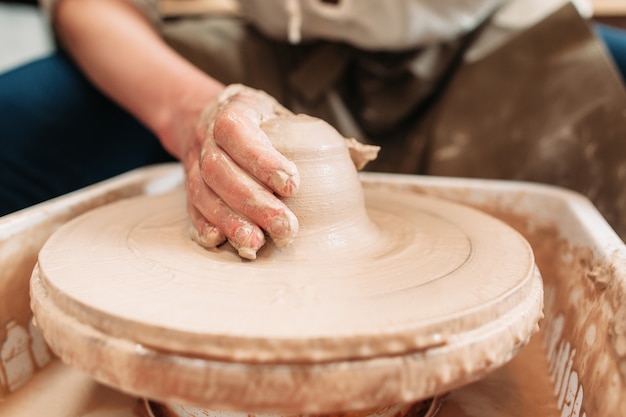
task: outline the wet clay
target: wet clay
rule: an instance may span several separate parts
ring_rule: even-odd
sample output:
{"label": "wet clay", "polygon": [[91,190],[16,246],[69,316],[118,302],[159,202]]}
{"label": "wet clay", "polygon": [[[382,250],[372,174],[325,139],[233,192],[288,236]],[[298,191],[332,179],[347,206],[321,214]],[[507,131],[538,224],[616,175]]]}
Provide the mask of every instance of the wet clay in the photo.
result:
{"label": "wet clay", "polygon": [[[440,409],[436,416],[441,417],[557,417],[562,415],[556,405],[557,398],[553,393],[553,385],[550,380],[547,360],[544,353],[541,332],[530,340],[530,342],[519,354],[506,365],[476,382],[455,390],[444,396]],[[41,372],[18,393],[13,394],[0,404],[0,415],[15,417],[29,417],[33,416],[62,417],[70,415],[80,417],[149,417],[146,413],[141,411],[140,400],[112,390],[97,383],[85,375],[63,364],[59,360],[55,362]]]}
{"label": "wet clay", "polygon": [[294,243],[284,248],[269,244],[259,252],[256,262],[243,261],[231,246],[208,251],[191,241],[188,232],[184,192],[179,189],[167,194],[130,199],[94,210],[64,225],[43,247],[31,285],[33,310],[49,344],[62,359],[126,391],[174,403],[179,400],[203,407],[289,412],[325,412],[415,401],[470,382],[508,361],[537,329],[542,307],[542,286],[529,244],[509,226],[477,210],[433,198],[390,190],[363,190],[344,140],[322,121],[302,116],[273,119],[262,126],[279,150],[297,165],[302,178],[299,196],[284,200],[300,220],[300,230]]}
{"label": "wet clay", "polygon": [[616,272],[616,266],[624,272],[626,265],[623,260],[609,258],[610,264],[591,247],[573,245],[557,233],[554,227],[541,227],[525,233],[536,249],[538,263],[542,268],[545,279],[545,296],[546,318],[542,323],[546,353],[549,363],[550,376],[554,384],[553,393],[557,399],[557,405],[564,415],[596,416],[609,415],[626,415],[626,403],[621,393],[626,383],[626,309],[621,286],[626,285]]}
{"label": "wet clay", "polygon": [[[530,392],[538,398],[553,397],[558,411],[555,415],[582,416],[626,415],[626,403],[621,394],[626,386],[626,309],[624,299],[626,260],[620,245],[611,247],[610,239],[594,242],[586,237],[576,237],[575,230],[591,226],[577,223],[585,218],[570,217],[575,208],[563,206],[561,201],[568,201],[558,194],[554,197],[561,205],[551,206],[547,198],[541,201],[561,217],[558,221],[545,219],[550,217],[515,213],[517,204],[510,196],[505,200],[495,194],[489,200],[476,203],[476,207],[504,221],[522,233],[532,246],[537,264],[542,273],[545,292],[545,318],[540,325],[542,329],[540,333],[544,351],[542,358],[547,358],[549,392],[535,392],[535,386],[525,387],[519,396],[526,399],[525,392]],[[445,191],[446,198],[471,201],[471,190],[459,189],[453,192]],[[519,401],[519,407],[524,410],[534,405],[533,400]],[[528,357],[523,352],[510,363],[518,363]],[[421,193],[427,192],[420,187],[413,187],[414,192]],[[575,209],[585,213],[583,204]],[[541,379],[537,379],[537,386],[544,386]],[[438,190],[430,190],[429,194],[439,194]],[[522,365],[517,372],[524,374]],[[507,398],[502,393],[496,398]],[[489,399],[495,404],[499,404],[494,398]],[[554,193],[564,192],[555,188]],[[583,244],[576,241],[591,242]],[[522,195],[520,199],[529,197]]]}
{"label": "wet clay", "polygon": [[554,386],[550,378],[547,361],[543,347],[543,337],[540,333],[531,339],[530,343],[506,365],[483,378],[482,380],[450,392],[445,398],[437,417],[557,417],[561,416],[561,412],[557,406],[557,397],[553,392]]}
{"label": "wet clay", "polygon": [[[441,406],[441,397],[436,397],[413,404],[397,404],[389,406],[382,406],[375,409],[352,411],[344,411],[333,413],[324,414],[324,417],[434,417]],[[164,417],[280,417],[288,417],[278,414],[265,414],[246,412],[231,412],[220,410],[211,410],[181,405],[169,405],[153,403],[148,405],[148,409],[146,415],[152,413],[155,417],[159,416]],[[308,417],[316,417],[316,415],[305,415]]]}

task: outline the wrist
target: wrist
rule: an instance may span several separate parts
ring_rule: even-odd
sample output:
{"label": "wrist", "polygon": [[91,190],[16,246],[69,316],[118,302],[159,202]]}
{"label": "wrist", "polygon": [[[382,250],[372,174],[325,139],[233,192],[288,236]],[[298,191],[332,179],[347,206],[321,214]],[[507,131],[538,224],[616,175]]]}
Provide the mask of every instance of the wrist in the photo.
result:
{"label": "wrist", "polygon": [[216,99],[223,90],[225,86],[209,78],[193,86],[188,91],[177,94],[170,99],[156,118],[154,130],[165,149],[177,159],[182,160],[193,140],[197,124],[203,111],[210,102]]}

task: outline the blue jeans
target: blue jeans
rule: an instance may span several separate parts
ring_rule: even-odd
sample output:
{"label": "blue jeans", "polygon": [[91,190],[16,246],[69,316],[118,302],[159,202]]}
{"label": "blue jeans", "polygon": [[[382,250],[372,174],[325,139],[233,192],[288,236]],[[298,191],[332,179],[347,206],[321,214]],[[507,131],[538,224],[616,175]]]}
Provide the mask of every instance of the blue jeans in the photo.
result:
{"label": "blue jeans", "polygon": [[171,156],[162,148],[157,138],[131,116],[95,89],[67,57],[59,53],[0,75],[0,216],[72,191],[138,167],[172,160]]}
{"label": "blue jeans", "polygon": [[626,30],[621,29],[601,24],[595,24],[594,27],[596,33],[604,43],[609,51],[618,70],[621,74],[622,80],[626,80]]}

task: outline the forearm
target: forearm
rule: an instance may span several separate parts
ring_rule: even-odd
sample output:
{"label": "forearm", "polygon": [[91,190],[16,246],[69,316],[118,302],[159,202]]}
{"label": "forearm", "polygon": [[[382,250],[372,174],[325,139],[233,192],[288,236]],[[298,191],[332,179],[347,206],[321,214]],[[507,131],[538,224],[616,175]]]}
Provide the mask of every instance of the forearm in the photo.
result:
{"label": "forearm", "polygon": [[223,88],[221,84],[196,68],[181,57],[167,45],[140,12],[124,0],[61,0],[54,16],[58,32],[66,48],[86,74],[102,91],[129,111],[157,135],[167,150],[178,158],[182,158],[193,136],[193,130],[201,112],[208,102],[216,97]]}
{"label": "forearm", "polygon": [[103,91],[133,114],[157,134],[166,149],[181,160],[186,173],[187,207],[192,227],[192,236],[203,246],[214,247],[228,239],[242,256],[252,259],[265,241],[265,230],[277,244],[284,245],[293,239],[298,229],[297,218],[277,196],[290,197],[297,191],[299,182],[297,168],[274,148],[261,127],[262,121],[279,115],[285,109],[266,93],[239,86],[225,91],[223,85],[199,70],[173,51],[160,37],[149,21],[126,0],[61,0],[54,10],[57,30],[65,46],[90,79]]}

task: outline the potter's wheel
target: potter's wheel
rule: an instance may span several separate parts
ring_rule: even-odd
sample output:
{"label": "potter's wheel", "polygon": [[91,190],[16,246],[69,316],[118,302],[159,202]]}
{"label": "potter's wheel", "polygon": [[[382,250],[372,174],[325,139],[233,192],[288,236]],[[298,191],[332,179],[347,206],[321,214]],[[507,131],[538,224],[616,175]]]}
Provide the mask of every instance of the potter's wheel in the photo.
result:
{"label": "potter's wheel", "polygon": [[183,190],[126,200],[94,210],[63,226],[44,246],[31,285],[33,310],[47,340],[58,356],[104,382],[130,393],[173,403],[186,403],[208,408],[289,413],[316,413],[363,409],[398,403],[408,403],[439,394],[475,379],[509,360],[536,330],[541,313],[542,289],[531,249],[524,239],[507,225],[474,209],[388,187],[365,188],[354,195],[329,186],[346,200],[363,199],[365,210],[349,210],[351,220],[341,219],[339,228],[329,216],[314,227],[304,215],[297,243],[283,250],[269,245],[260,252],[256,261],[243,261],[229,245],[208,252],[189,238]]}

